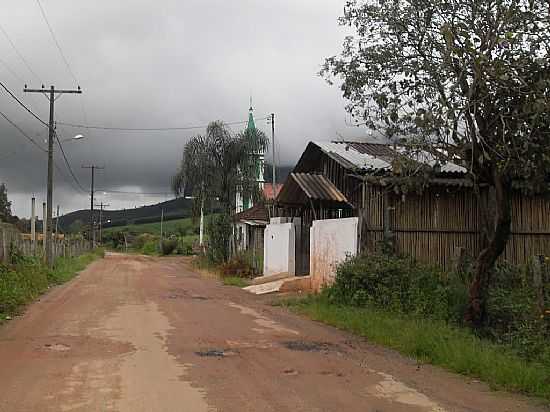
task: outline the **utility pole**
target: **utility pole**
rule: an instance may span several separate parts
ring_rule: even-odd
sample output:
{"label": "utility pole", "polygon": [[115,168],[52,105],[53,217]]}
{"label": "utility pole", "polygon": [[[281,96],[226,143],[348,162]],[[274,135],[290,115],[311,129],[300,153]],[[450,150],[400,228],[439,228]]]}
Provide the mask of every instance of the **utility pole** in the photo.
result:
{"label": "utility pole", "polygon": [[47,210],[47,206],[46,202],[43,202],[43,248],[46,259],[47,259],[47,245],[46,241],[47,237]]}
{"label": "utility pole", "polygon": [[91,169],[91,179],[90,202],[90,249],[94,249],[95,240],[95,236],[93,216],[94,212],[94,185],[95,171],[96,169],[101,170],[105,167],[99,167],[95,165],[84,166],[83,164],[82,169]]}
{"label": "utility pole", "polygon": [[52,216],[53,194],[53,150],[55,133],[54,110],[54,104],[56,95],[69,94],[80,94],[82,92],[79,86],[77,90],[63,90],[57,89],[52,85],[49,90],[45,89],[43,85],[41,89],[28,89],[25,84],[24,92],[35,93],[41,93],[49,96],[50,106],[49,123],[48,152],[48,169],[47,192],[47,211],[44,224],[46,228],[45,232],[46,236],[44,240],[46,262],[49,268],[53,266],[52,249]]}
{"label": "utility pole", "polygon": [[103,213],[104,207],[108,207],[111,205],[109,204],[105,204],[102,202],[100,202],[99,208],[100,206],[99,223],[99,242],[101,246],[102,244],[102,231]]}
{"label": "utility pole", "polygon": [[31,233],[32,249],[33,255],[36,255],[36,200],[34,196],[33,196],[31,200]]}
{"label": "utility pole", "polygon": [[55,228],[54,247],[54,255],[57,256],[58,235],[59,220],[60,208],[60,207],[61,206],[57,205],[56,219]]}
{"label": "utility pole", "polygon": [[164,210],[165,209],[161,208],[161,212],[160,229],[160,246],[159,246],[161,251],[162,251],[163,233],[163,226],[164,214]]}
{"label": "utility pole", "polygon": [[273,203],[273,216],[275,216],[275,208],[276,188],[276,165],[275,161],[276,157],[275,156],[275,115],[273,112],[270,117],[270,120],[272,132],[272,181]]}

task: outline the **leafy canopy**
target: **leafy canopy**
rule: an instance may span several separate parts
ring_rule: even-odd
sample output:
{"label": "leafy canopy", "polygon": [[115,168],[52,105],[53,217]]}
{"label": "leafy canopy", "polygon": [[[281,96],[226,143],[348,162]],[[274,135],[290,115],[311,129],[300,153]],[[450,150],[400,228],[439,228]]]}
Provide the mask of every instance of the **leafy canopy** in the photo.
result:
{"label": "leafy canopy", "polygon": [[496,176],[506,182],[518,178],[538,189],[544,184],[550,164],[550,26],[548,1],[538,0],[369,0],[365,1],[349,0],[339,24],[351,27],[355,34],[347,37],[341,54],[327,59],[321,73],[331,83],[338,77],[343,81],[341,88],[349,103],[348,110],[357,118],[364,120],[368,127],[381,130],[390,138],[407,138],[408,144],[430,150],[442,163],[453,160],[466,166],[475,180],[493,184]]}

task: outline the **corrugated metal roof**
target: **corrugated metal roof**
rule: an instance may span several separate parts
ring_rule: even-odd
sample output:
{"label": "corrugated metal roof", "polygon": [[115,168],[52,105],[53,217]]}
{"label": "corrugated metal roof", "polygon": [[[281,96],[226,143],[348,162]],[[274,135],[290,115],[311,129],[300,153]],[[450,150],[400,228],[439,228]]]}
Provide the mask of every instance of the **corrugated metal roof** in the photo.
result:
{"label": "corrugated metal roof", "polygon": [[291,173],[291,178],[297,183],[308,198],[315,200],[327,200],[342,203],[348,203],[347,199],[338,189],[335,185],[322,175],[303,173]]}
{"label": "corrugated metal roof", "polygon": [[366,170],[372,170],[391,169],[391,163],[368,153],[366,145],[361,146],[361,151],[357,150],[357,145],[344,142],[339,143],[333,142],[314,142],[320,149],[328,155],[334,157],[340,157],[350,164],[344,166],[347,167],[352,166],[359,169]]}
{"label": "corrugated metal roof", "polygon": [[[396,147],[395,151],[392,146],[386,144],[366,143],[360,142],[312,142],[317,146],[325,153],[348,169],[358,169],[366,172],[371,171],[391,170],[392,166],[392,162],[396,157],[405,155],[409,158],[414,161],[432,166],[436,165],[438,161],[433,155],[425,151],[418,151],[414,153],[407,152],[404,147]],[[458,173],[463,174],[467,172],[465,168],[450,162],[441,165],[441,173]]]}

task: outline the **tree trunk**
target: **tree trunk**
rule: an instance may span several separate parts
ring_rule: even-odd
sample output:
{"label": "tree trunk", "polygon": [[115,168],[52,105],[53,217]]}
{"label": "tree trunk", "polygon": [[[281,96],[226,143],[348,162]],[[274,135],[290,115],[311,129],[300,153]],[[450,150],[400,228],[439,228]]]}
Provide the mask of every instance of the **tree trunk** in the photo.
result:
{"label": "tree trunk", "polygon": [[487,319],[487,301],[491,278],[496,261],[503,252],[511,233],[511,181],[496,171],[493,173],[494,201],[494,208],[493,212],[494,220],[490,223],[491,234],[488,244],[480,253],[475,261],[473,277],[469,292],[469,305],[465,317],[466,322],[472,326],[478,328],[484,325]]}

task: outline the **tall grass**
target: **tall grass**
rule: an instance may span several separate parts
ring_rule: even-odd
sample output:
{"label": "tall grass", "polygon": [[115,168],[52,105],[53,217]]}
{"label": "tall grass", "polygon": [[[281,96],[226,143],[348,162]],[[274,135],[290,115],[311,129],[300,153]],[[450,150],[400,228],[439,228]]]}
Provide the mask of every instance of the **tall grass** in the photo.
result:
{"label": "tall grass", "polygon": [[20,307],[32,301],[46,291],[48,287],[55,285],[61,284],[73,278],[77,272],[83,270],[90,262],[103,255],[103,250],[99,249],[91,253],[86,254],[73,258],[60,258],[56,259],[54,267],[50,270],[42,264],[40,260],[35,258],[23,258],[15,265],[0,265],[0,321],[11,315],[15,314]]}
{"label": "tall grass", "polygon": [[389,347],[423,362],[441,366],[451,371],[479,379],[487,383],[494,389],[503,389],[537,396],[550,400],[550,369],[546,366],[524,360],[507,348],[477,337],[467,329],[454,327],[445,322],[414,316],[409,316],[369,307],[361,308],[330,303],[324,294],[297,300],[292,300],[284,302],[296,311],[314,319],[368,338],[372,342]]}

